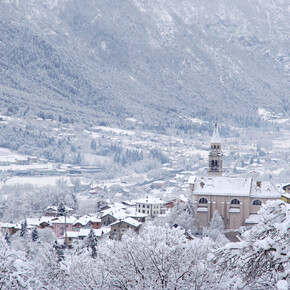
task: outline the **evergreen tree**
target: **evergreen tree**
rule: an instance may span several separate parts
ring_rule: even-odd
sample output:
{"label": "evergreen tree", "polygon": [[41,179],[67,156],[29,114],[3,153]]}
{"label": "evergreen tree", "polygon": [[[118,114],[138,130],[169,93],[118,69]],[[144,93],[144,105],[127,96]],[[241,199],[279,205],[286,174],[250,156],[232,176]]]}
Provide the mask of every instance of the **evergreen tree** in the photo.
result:
{"label": "evergreen tree", "polygon": [[56,240],[55,243],[53,246],[54,249],[56,253],[58,260],[58,262],[60,262],[65,259],[63,248],[63,246],[58,244],[58,243]]}
{"label": "evergreen tree", "polygon": [[27,228],[27,224],[26,219],[21,225],[20,236],[22,237],[26,236],[28,232]]}
{"label": "evergreen tree", "polygon": [[63,202],[61,202],[58,207],[58,210],[57,215],[60,216],[64,216],[65,214],[65,210],[66,212],[65,206]]}
{"label": "evergreen tree", "polygon": [[9,246],[11,242],[10,241],[10,236],[8,232],[6,232],[5,237],[5,241],[6,241]]}
{"label": "evergreen tree", "polygon": [[97,248],[98,240],[93,229],[91,229],[89,234],[85,242],[86,247],[90,250],[91,250],[91,255],[93,259],[94,257],[94,260],[97,256]]}
{"label": "evergreen tree", "polygon": [[90,146],[91,149],[95,151],[96,151],[97,147],[96,148],[96,143],[94,139],[92,139]]}
{"label": "evergreen tree", "polygon": [[34,242],[38,240],[39,238],[37,227],[35,227],[32,232],[32,241],[34,241]]}

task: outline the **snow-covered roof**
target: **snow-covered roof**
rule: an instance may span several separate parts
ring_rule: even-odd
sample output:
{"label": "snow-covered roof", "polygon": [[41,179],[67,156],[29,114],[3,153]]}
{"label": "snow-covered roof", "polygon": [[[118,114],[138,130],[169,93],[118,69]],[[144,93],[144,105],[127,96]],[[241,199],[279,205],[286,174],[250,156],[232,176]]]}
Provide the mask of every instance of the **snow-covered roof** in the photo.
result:
{"label": "snow-covered roof", "polygon": [[[49,206],[45,209],[47,210],[52,209],[50,210],[57,211],[58,210],[58,206]],[[65,210],[68,212],[73,211],[73,209],[69,207],[65,206]]]}
{"label": "snow-covered roof", "polygon": [[[79,232],[69,231],[67,231],[66,234],[68,238],[78,238],[79,236]],[[62,237],[65,237],[65,233],[64,236]]]}
{"label": "snow-covered roof", "polygon": [[136,212],[129,214],[129,217],[133,217],[140,218],[146,217],[149,215],[147,214]]}
{"label": "snow-covered roof", "polygon": [[128,217],[122,220],[119,220],[111,224],[111,226],[112,226],[119,223],[123,222],[128,224],[137,228],[138,227],[141,225],[142,225],[142,223],[130,217]]}
{"label": "snow-covered roof", "polygon": [[135,202],[139,204],[141,203],[142,204],[163,204],[167,203],[159,198],[158,198],[151,196],[147,196],[146,198],[140,199]]}
{"label": "snow-covered roof", "polygon": [[126,206],[135,206],[136,203],[132,201],[122,201],[122,204]]}
{"label": "snow-covered roof", "polygon": [[[251,197],[264,198],[279,198],[281,197],[281,193],[268,181],[264,181],[260,182],[254,182],[252,184],[251,193]],[[259,185],[257,184],[259,183]]]}
{"label": "snow-covered roof", "polygon": [[8,223],[6,223],[0,222],[0,228],[12,228],[16,226],[16,224]]}
{"label": "snow-covered roof", "polygon": [[40,223],[40,219],[38,218],[27,218],[26,221],[28,227],[29,227],[33,226],[31,227],[38,226]]}
{"label": "snow-covered roof", "polygon": [[217,177],[199,177],[195,179],[193,193],[197,194],[210,195],[214,195],[245,196],[249,196],[251,187],[251,178],[244,178],[225,177],[219,176]]}
{"label": "snow-covered roof", "polygon": [[74,221],[73,225],[74,224],[80,223],[81,225],[85,225],[89,222],[101,222],[101,218],[100,220],[96,215],[85,215],[87,216],[83,216]]}
{"label": "snow-covered roof", "polygon": [[[61,216],[57,218],[52,220],[51,222],[52,224],[65,223],[65,217],[63,216]],[[73,216],[69,216],[71,217],[66,217],[66,223],[69,224],[73,224],[76,220],[77,218]]]}
{"label": "snow-covered roof", "polygon": [[189,185],[190,184],[194,184],[195,182],[196,176],[190,176],[188,180]]}
{"label": "snow-covered roof", "polygon": [[256,214],[250,214],[249,216],[245,221],[246,224],[258,224],[260,220],[260,215]]}
{"label": "snow-covered roof", "polygon": [[102,217],[103,217],[109,214],[116,218],[117,219],[122,219],[128,216],[128,212],[124,209],[120,208],[110,208],[108,209],[103,211],[102,213]]}
{"label": "snow-covered roof", "polygon": [[211,143],[221,143],[221,139],[219,134],[218,127],[217,123],[215,123],[215,126],[211,140]]}
{"label": "snow-covered roof", "polygon": [[288,199],[290,199],[290,193],[285,193],[287,192],[283,193],[282,192],[282,196]]}
{"label": "snow-covered roof", "polygon": [[[109,231],[109,228],[102,228],[98,229],[93,229],[94,232],[97,237],[101,237],[101,236]],[[79,233],[78,231],[78,236],[80,237],[84,237],[88,236],[91,230],[92,229],[80,229]]]}
{"label": "snow-covered roof", "polygon": [[236,196],[249,196],[255,198],[280,198],[281,195],[275,187],[268,181],[263,181],[259,182],[253,181],[252,177],[227,177],[217,176],[215,177],[201,177],[195,178],[195,182],[191,182],[194,186],[193,193],[201,195],[213,195]]}
{"label": "snow-covered roof", "polygon": [[189,201],[188,200],[188,197],[182,194],[180,196],[179,194],[177,198],[185,202]]}

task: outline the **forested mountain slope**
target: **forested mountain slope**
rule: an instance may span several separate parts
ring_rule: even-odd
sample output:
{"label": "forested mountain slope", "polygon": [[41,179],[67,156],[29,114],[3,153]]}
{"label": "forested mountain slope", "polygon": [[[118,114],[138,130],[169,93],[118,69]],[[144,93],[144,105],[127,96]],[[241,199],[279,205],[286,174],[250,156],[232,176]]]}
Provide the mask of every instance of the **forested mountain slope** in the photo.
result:
{"label": "forested mountain slope", "polygon": [[108,1],[86,0],[69,0],[19,1],[8,0],[0,2],[0,112],[21,116],[45,115],[57,119],[63,118],[90,123],[103,120],[107,122],[118,121],[128,117],[134,117],[140,121],[164,124],[178,116],[198,117],[205,120],[222,119],[231,123],[250,125],[257,123],[257,106],[289,115],[290,37],[290,11],[288,1],[264,0],[229,1],[195,0],[154,0],[150,1],[136,0]]}

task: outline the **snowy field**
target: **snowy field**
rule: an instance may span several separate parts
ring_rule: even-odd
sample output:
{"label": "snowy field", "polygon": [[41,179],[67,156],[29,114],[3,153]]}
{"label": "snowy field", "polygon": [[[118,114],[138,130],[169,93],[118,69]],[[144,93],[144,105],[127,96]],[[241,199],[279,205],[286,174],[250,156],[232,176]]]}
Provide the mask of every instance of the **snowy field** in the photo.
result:
{"label": "snowy field", "polygon": [[56,183],[61,180],[66,181],[69,185],[70,183],[70,178],[66,176],[59,176],[33,177],[22,177],[16,176],[11,178],[0,184],[0,186],[1,190],[3,186],[24,185],[30,185],[36,187],[54,186],[58,184]]}

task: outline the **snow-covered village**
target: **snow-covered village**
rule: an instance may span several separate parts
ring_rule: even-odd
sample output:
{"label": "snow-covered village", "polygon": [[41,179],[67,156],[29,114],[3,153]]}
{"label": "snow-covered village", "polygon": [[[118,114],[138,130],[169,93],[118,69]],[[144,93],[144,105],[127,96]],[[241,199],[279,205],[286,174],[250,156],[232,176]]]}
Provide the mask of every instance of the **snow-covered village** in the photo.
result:
{"label": "snow-covered village", "polygon": [[289,68],[290,10],[287,1],[242,1],[167,0],[82,1],[30,0],[25,1],[5,0],[0,5],[0,289],[194,289],[248,290],[257,289],[290,290],[290,123]]}

